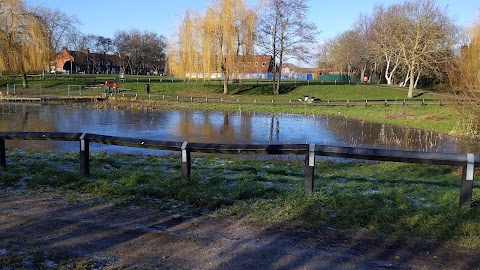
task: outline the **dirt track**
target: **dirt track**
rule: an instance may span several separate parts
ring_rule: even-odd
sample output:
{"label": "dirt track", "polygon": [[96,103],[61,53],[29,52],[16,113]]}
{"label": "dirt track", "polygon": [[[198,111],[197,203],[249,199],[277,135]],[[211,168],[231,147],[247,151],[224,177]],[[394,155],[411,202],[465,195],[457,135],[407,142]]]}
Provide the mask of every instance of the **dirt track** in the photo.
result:
{"label": "dirt track", "polygon": [[131,207],[127,208],[115,207],[108,204],[72,203],[59,196],[53,195],[30,195],[8,193],[4,190],[0,190],[0,250],[13,245],[22,248],[25,252],[42,251],[60,251],[76,256],[106,259],[109,263],[104,269],[119,267],[141,269],[356,269],[480,269],[480,254],[441,247],[437,244],[418,241],[401,242],[390,240],[376,240],[361,238],[346,238],[332,231],[327,233],[296,228],[266,227],[242,220],[228,220],[207,216],[196,218],[187,218],[179,216],[172,216],[155,210]]}

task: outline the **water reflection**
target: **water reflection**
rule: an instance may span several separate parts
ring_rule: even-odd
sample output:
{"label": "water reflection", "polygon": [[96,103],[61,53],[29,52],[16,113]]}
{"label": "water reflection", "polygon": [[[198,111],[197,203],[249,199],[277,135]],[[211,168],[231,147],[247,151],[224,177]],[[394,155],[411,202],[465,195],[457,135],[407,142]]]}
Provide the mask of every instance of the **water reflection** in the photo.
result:
{"label": "water reflection", "polygon": [[[289,114],[237,113],[178,111],[139,111],[91,108],[82,104],[70,106],[56,105],[2,104],[0,108],[0,131],[75,132],[84,132],[108,135],[175,141],[204,142],[227,144],[232,143],[272,144],[295,143],[311,143],[344,146],[379,147],[377,148],[431,151],[458,152],[468,152],[479,153],[473,142],[458,139],[442,134],[414,129],[347,119],[339,117],[305,116]],[[78,142],[9,141],[8,141],[6,146],[25,149],[59,151],[78,151]],[[92,151],[103,150],[129,152],[149,152],[144,150],[130,148],[99,145],[92,145]]]}

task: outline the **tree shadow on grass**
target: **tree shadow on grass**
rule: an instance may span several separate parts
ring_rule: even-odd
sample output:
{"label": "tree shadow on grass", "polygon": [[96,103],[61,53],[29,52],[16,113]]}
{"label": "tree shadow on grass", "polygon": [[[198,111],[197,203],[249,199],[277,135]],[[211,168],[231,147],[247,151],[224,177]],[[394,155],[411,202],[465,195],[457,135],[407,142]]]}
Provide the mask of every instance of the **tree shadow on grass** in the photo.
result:
{"label": "tree shadow on grass", "polygon": [[419,97],[425,94],[427,94],[427,92],[423,92],[419,93],[412,97],[415,98]]}
{"label": "tree shadow on grass", "polygon": [[[271,83],[266,84],[242,84],[238,85],[230,86],[230,94],[235,95],[273,95],[273,87]],[[279,91],[280,94],[286,94],[296,89],[297,85],[294,83],[281,83]]]}

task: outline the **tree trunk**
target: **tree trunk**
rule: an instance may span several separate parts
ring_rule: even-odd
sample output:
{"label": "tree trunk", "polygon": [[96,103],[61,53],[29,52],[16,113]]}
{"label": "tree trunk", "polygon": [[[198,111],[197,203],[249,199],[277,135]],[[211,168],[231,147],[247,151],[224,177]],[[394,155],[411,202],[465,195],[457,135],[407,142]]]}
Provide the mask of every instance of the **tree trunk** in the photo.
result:
{"label": "tree trunk", "polygon": [[397,58],[394,66],[392,70],[389,72],[391,60],[391,55],[390,57],[386,56],[385,57],[387,61],[387,66],[385,70],[385,79],[387,80],[387,84],[389,85],[393,84],[392,79],[395,72],[398,66],[398,58]]}
{"label": "tree trunk", "polygon": [[368,65],[364,64],[361,69],[361,72],[360,79],[362,83],[363,81],[364,76],[365,78],[366,68],[367,70],[367,66]]}
{"label": "tree trunk", "polygon": [[407,73],[406,71],[405,77],[401,83],[400,82],[400,87],[406,87],[408,81],[409,81],[411,69],[409,66]]}
{"label": "tree trunk", "polygon": [[224,89],[223,94],[226,95],[228,94],[228,83],[229,77],[227,73],[224,74],[223,87]]}
{"label": "tree trunk", "polygon": [[27,72],[22,71],[21,76],[22,80],[22,84],[23,88],[27,88],[28,86],[27,78],[26,73]]}
{"label": "tree trunk", "polygon": [[274,94],[277,95],[279,95],[279,91],[281,82],[281,66],[280,64],[280,68],[278,72],[278,78],[276,87],[275,92]]}
{"label": "tree trunk", "polygon": [[272,73],[272,83],[273,81],[272,88],[272,93],[275,94],[277,87],[276,77],[277,73],[276,70],[276,66],[274,62],[274,65]]}
{"label": "tree trunk", "polygon": [[420,69],[418,73],[419,74],[417,74],[414,86],[415,90],[417,88],[418,82],[420,78],[421,74]]}
{"label": "tree trunk", "polygon": [[415,83],[415,68],[413,64],[412,67],[410,69],[410,81],[408,93],[408,98],[413,98],[413,91]]}

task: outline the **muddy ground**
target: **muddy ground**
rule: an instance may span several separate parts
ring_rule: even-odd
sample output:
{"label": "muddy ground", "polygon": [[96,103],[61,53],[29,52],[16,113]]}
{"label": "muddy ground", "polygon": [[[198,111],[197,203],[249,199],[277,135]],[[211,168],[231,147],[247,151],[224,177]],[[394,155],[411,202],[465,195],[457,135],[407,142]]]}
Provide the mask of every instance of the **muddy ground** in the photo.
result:
{"label": "muddy ground", "polygon": [[[124,207],[88,202],[73,202],[55,194],[30,195],[25,193],[0,190],[0,258],[8,256],[11,249],[21,250],[22,254],[33,252],[58,252],[76,257],[94,258],[98,263],[91,268],[100,269],[300,269],[480,269],[480,252],[448,247],[438,243],[421,240],[401,241],[390,239],[371,239],[360,236],[354,237],[346,237],[332,229],[326,232],[279,226],[267,226],[241,219],[225,219],[207,215],[195,218],[169,214],[156,210],[133,207]],[[55,261],[49,262],[45,267],[56,267]]]}

